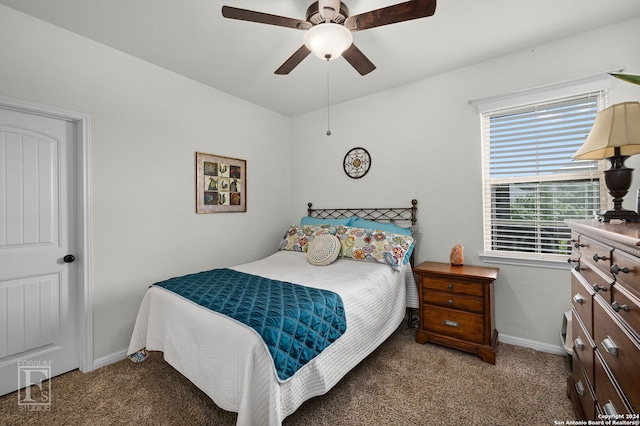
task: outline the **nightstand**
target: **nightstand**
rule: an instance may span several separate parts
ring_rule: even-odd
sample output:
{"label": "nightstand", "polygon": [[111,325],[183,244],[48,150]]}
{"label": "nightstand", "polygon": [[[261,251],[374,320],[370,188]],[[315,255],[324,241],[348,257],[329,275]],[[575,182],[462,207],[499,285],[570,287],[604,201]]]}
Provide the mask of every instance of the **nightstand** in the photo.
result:
{"label": "nightstand", "polygon": [[453,266],[448,263],[424,262],[412,269],[417,274],[420,303],[420,323],[416,335],[416,341],[422,344],[430,342],[477,354],[487,363],[495,364],[495,353],[499,334],[495,329],[493,287],[493,283],[497,277],[499,269],[495,268],[472,266]]}

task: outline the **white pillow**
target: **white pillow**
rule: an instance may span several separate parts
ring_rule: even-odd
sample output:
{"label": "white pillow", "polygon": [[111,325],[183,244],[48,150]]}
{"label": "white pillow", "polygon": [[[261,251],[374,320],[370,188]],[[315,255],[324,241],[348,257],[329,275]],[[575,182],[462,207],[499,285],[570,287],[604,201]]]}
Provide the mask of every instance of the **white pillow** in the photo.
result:
{"label": "white pillow", "polygon": [[329,234],[322,234],[317,236],[308,244],[307,259],[312,265],[321,266],[329,265],[337,259],[341,248],[340,240],[336,236]]}

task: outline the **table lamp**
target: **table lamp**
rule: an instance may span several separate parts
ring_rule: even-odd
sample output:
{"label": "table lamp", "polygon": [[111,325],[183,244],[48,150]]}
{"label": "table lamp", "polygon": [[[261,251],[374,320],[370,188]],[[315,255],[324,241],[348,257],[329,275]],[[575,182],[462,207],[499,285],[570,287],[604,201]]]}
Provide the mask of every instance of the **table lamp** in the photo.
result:
{"label": "table lamp", "polygon": [[630,156],[640,153],[640,102],[626,102],[613,105],[601,111],[597,115],[590,133],[582,146],[572,157],[578,160],[597,160],[606,159],[610,161],[611,167],[604,172],[605,183],[608,190],[613,198],[614,208],[599,214],[600,220],[608,223],[612,218],[632,222],[640,222],[640,215],[636,212],[622,208],[623,199],[631,185],[633,169],[627,168],[623,162]]}

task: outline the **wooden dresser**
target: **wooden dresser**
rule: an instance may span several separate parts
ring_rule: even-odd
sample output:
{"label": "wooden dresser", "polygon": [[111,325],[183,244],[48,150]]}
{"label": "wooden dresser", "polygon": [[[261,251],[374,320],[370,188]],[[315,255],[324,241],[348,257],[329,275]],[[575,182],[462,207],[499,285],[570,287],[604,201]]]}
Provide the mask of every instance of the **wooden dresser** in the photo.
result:
{"label": "wooden dresser", "polygon": [[413,269],[417,276],[420,302],[420,324],[416,334],[416,342],[421,343],[431,342],[477,354],[486,362],[494,364],[498,333],[495,329],[493,289],[493,283],[497,276],[499,269],[474,266],[453,266],[447,263],[424,262]]}
{"label": "wooden dresser", "polygon": [[568,382],[567,392],[573,403],[577,416],[582,420],[602,420],[607,415],[618,415],[612,419],[637,421],[640,406],[640,224],[606,223],[588,220],[566,221],[572,232],[572,253],[569,260],[574,266],[571,277],[573,355],[572,360],[572,374]]}

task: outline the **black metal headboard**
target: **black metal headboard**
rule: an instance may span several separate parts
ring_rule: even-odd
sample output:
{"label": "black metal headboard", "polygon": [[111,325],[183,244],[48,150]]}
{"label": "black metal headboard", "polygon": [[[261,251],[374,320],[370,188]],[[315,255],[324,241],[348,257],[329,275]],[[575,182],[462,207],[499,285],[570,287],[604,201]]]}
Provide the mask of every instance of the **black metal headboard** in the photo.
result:
{"label": "black metal headboard", "polygon": [[[412,234],[417,239],[418,232],[416,224],[417,222],[417,199],[411,200],[411,207],[387,208],[342,208],[320,209],[314,209],[311,202],[308,203],[308,216],[321,219],[342,218],[357,216],[363,219],[376,221],[393,223],[399,226],[410,223]],[[411,255],[410,262],[413,267],[415,256],[415,249]]]}
{"label": "black metal headboard", "polygon": [[400,222],[411,223],[412,227],[416,225],[417,219],[417,199],[411,201],[411,207],[389,208],[342,208],[320,209],[314,209],[311,202],[308,203],[308,216],[321,219],[334,218],[347,218],[353,216],[357,216],[363,219],[370,220],[395,223],[401,226]]}

